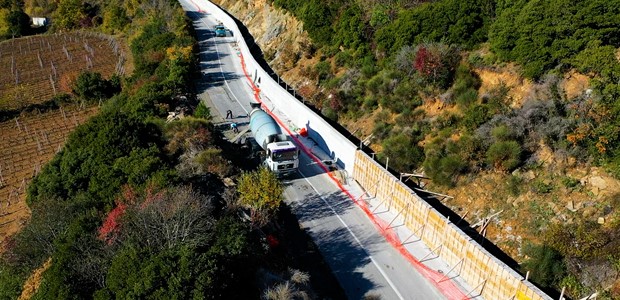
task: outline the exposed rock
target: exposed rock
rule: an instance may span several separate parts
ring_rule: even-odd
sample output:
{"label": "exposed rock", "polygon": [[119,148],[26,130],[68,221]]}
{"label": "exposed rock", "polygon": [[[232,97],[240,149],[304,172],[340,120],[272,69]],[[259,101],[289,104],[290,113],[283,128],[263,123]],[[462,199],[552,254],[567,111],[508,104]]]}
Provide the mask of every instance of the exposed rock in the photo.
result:
{"label": "exposed rock", "polygon": [[599,224],[603,224],[605,223],[605,219],[604,217],[600,217],[597,219],[597,223]]}
{"label": "exposed rock", "polygon": [[567,204],[566,208],[569,210],[573,212],[575,212],[578,210],[575,207],[574,203],[571,199]]}
{"label": "exposed rock", "polygon": [[229,187],[234,186],[236,185],[232,179],[228,177],[227,177],[223,179],[223,182],[225,186]]}
{"label": "exposed rock", "polygon": [[535,178],[536,176],[534,172],[535,171],[530,170],[529,171],[523,174],[524,178],[524,179],[531,180]]}
{"label": "exposed rock", "polygon": [[555,213],[553,214],[559,215],[561,213],[561,209],[554,203],[552,202],[548,202],[548,207]]}
{"label": "exposed rock", "polygon": [[593,176],[589,178],[589,184],[594,187],[598,188],[600,190],[605,190],[608,186],[607,182],[606,181],[603,177],[599,176]]}
{"label": "exposed rock", "polygon": [[524,195],[519,195],[512,203],[513,207],[518,207],[520,203],[525,201],[526,200],[526,196]]}

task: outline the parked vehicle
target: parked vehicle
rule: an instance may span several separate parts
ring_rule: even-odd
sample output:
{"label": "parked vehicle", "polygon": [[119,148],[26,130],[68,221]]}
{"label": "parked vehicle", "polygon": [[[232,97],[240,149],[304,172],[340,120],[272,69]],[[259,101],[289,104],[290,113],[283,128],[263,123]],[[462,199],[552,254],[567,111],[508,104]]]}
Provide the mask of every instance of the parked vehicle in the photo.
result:
{"label": "parked vehicle", "polygon": [[[289,140],[287,136],[283,134],[278,124],[271,116],[261,109],[259,105],[253,105],[254,109],[250,113],[250,120],[249,125],[253,139],[247,139],[245,143],[249,143],[250,149],[261,150],[265,151],[263,164],[270,170],[275,173],[278,177],[289,175],[297,171],[299,163],[299,151],[293,142]],[[260,149],[256,148],[252,143],[258,144]]]}

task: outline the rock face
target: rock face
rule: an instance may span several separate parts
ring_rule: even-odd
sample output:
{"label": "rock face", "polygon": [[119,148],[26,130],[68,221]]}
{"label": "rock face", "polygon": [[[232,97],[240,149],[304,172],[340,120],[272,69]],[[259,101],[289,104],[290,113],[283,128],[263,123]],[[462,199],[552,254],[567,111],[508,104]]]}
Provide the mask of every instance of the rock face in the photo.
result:
{"label": "rock face", "polygon": [[590,191],[595,196],[599,198],[620,193],[620,184],[616,179],[609,176],[603,175],[595,168],[589,174],[585,176],[580,179],[580,183]]}
{"label": "rock face", "polygon": [[222,0],[212,1],[228,11],[241,21],[248,29],[261,49],[264,54],[264,58],[275,71],[291,85],[294,81],[303,82],[304,80],[299,78],[299,73],[304,65],[308,65],[305,61],[312,51],[312,45],[307,33],[303,31],[303,24],[290,14],[273,6],[267,1],[260,0],[250,1]]}

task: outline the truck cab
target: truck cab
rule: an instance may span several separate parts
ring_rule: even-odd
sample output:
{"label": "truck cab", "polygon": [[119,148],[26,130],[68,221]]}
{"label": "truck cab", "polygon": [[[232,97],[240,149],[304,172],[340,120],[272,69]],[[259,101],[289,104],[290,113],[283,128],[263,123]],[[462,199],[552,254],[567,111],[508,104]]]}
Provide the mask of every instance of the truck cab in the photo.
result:
{"label": "truck cab", "polygon": [[292,141],[280,141],[272,143],[267,146],[266,157],[264,163],[268,169],[272,170],[278,177],[285,176],[295,173],[298,167],[299,157],[299,151]]}

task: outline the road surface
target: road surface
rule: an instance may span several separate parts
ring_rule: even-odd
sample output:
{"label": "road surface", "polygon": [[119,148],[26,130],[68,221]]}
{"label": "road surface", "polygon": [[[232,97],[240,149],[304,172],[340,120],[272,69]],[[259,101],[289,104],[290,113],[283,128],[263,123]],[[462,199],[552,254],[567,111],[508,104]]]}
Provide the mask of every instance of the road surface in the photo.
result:
{"label": "road surface", "polygon": [[[338,187],[316,163],[302,152],[299,174],[296,178],[285,180],[285,198],[302,226],[311,236],[341,285],[349,299],[361,299],[368,295],[377,295],[384,299],[446,299],[443,295],[388,243],[364,213]],[[237,36],[215,37],[214,27],[218,22],[207,12],[199,12],[192,0],[180,0],[181,4],[193,21],[200,47],[200,67],[203,75],[202,82],[197,83],[199,96],[211,110],[212,115],[216,116],[216,120],[237,122],[241,131],[248,125],[248,113],[251,109],[249,104],[254,98],[249,80],[244,75],[237,52],[234,47]],[[227,110],[231,110],[234,116],[233,120],[224,120]]]}

